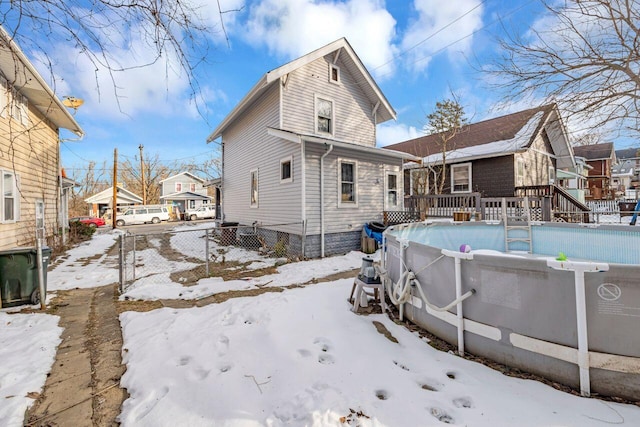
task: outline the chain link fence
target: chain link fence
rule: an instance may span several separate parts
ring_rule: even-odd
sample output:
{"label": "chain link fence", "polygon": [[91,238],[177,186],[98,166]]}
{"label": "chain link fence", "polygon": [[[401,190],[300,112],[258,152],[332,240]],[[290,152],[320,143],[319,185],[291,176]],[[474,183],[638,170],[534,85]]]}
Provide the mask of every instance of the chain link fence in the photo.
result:
{"label": "chain link fence", "polygon": [[236,223],[222,223],[210,228],[200,228],[189,226],[154,234],[135,234],[127,233],[120,236],[119,245],[119,279],[121,293],[126,291],[133,283],[163,283],[172,282],[187,286],[196,284],[200,279],[210,277],[214,271],[218,271],[219,264],[239,266],[256,261],[281,258],[300,259],[304,254],[304,227],[302,223],[265,225],[243,225]]}

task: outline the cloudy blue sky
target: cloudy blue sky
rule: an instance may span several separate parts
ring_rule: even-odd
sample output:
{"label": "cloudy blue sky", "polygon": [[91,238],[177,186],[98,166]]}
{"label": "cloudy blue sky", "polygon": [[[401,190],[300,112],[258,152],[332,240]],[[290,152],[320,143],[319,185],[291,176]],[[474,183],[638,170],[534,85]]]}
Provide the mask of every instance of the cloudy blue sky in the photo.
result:
{"label": "cloudy blue sky", "polygon": [[[543,6],[536,0],[220,0],[222,10],[236,10],[222,15],[227,41],[222,28],[216,2],[207,0],[200,12],[214,30],[209,34],[211,46],[206,63],[197,69],[201,90],[203,119],[190,98],[190,89],[184,76],[161,60],[152,66],[114,74],[116,88],[106,73],[98,71],[71,46],[59,46],[49,55],[56,59],[54,88],[60,96],[70,95],[84,99],[86,103],[76,112],[76,118],[87,134],[82,141],[64,141],[62,145],[63,165],[76,176],[91,161],[111,163],[114,148],[118,148],[121,160],[134,158],[141,143],[147,156],[157,155],[165,163],[186,160],[200,161],[215,154],[216,145],[206,143],[207,136],[265,72],[341,37],[346,37],[376,80],[398,114],[398,120],[378,127],[378,145],[382,146],[420,136],[428,114],[437,102],[455,92],[472,122],[524,108],[531,105],[512,105],[498,112],[493,108],[501,96],[487,89],[487,77],[476,69],[487,63],[499,48],[495,39],[503,33],[503,26],[525,35],[531,26],[544,22]],[[115,55],[124,66],[145,59],[148,54],[142,43],[130,36]],[[49,78],[53,78],[37,60],[37,52],[26,52]],[[114,35],[127,30],[114,25]]]}

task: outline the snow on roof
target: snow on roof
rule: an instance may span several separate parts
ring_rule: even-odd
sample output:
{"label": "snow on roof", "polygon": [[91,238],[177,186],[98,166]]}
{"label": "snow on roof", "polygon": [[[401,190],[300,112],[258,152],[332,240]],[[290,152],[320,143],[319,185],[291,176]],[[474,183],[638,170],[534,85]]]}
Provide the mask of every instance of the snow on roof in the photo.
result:
{"label": "snow on roof", "polygon": [[[510,154],[525,148],[529,145],[532,138],[543,116],[544,112],[540,111],[531,117],[523,127],[516,133],[514,137],[507,140],[496,141],[481,145],[467,147],[451,150],[446,152],[446,157],[447,163],[481,157],[487,157]],[[442,152],[425,157],[422,161],[426,164],[430,164],[442,162]]]}

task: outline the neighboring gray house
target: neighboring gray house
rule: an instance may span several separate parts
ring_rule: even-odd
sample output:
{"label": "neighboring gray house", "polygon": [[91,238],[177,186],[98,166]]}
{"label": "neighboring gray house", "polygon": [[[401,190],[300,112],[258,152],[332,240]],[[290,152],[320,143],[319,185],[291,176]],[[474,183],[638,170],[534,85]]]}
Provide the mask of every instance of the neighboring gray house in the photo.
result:
{"label": "neighboring gray house", "polygon": [[222,176],[222,217],[225,221],[251,225],[278,231],[277,238],[309,258],[347,252],[359,248],[362,227],[367,222],[381,220],[383,210],[403,210],[402,183],[402,160],[415,157],[410,155],[376,147],[376,125],[395,118],[395,112],[346,39],[342,38],[265,74],[210,135],[207,142],[221,138],[223,167]]}
{"label": "neighboring gray house", "polygon": [[188,172],[182,172],[160,181],[160,201],[165,204],[180,208],[179,209],[182,214],[187,210],[195,209],[203,205],[210,203],[211,197],[207,195],[207,190],[204,185],[205,181],[197,176]]}

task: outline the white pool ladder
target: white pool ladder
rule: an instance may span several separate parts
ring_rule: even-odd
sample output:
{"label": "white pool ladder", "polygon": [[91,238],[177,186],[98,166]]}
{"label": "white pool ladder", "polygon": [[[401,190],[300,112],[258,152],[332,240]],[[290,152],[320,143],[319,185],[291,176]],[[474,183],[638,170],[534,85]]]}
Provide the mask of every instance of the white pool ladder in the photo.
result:
{"label": "white pool ladder", "polygon": [[[532,254],[531,224],[530,207],[528,197],[524,197],[519,208],[517,205],[513,208],[515,212],[510,212],[507,206],[506,198],[502,198],[502,219],[504,224],[505,246],[505,252],[512,252],[512,243],[519,242],[523,242],[528,244],[528,252]],[[523,234],[520,230],[525,230],[524,236]]]}

